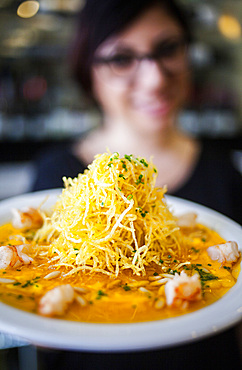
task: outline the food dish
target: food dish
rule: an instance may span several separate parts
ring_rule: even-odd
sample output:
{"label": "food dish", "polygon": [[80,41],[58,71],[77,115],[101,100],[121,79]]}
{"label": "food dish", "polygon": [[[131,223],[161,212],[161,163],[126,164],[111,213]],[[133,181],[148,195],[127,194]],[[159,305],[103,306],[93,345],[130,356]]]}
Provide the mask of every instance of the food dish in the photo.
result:
{"label": "food dish", "polygon": [[[222,299],[203,309],[181,317],[159,321],[134,324],[92,324],[78,323],[40,317],[17,310],[0,303],[0,330],[20,336],[38,345],[56,348],[96,351],[122,351],[148,349],[164,347],[195,340],[227,328],[242,319],[242,298],[240,293],[242,285],[241,273],[236,284]],[[172,205],[175,214],[192,211],[198,213],[199,221],[215,229],[227,240],[236,240],[241,247],[242,243],[242,235],[240,226],[234,222],[216,212],[196,204],[169,196],[167,196],[168,203]],[[0,208],[0,224],[7,222],[11,219],[10,208],[20,208],[26,205],[37,207],[47,196],[49,197],[45,204],[46,208],[50,207],[56,200],[59,190],[34,193],[3,201]]]}
{"label": "food dish", "polygon": [[96,155],[92,164],[75,178],[63,178],[64,187],[60,196],[49,213],[43,212],[42,204],[36,209],[27,205],[20,209],[12,208],[13,216],[11,222],[0,226],[0,300],[16,308],[44,316],[61,318],[67,320],[92,323],[124,323],[145,322],[170,318],[193,312],[217,301],[236,283],[240,270],[240,255],[237,242],[233,240],[227,241],[215,231],[197,222],[197,214],[191,212],[175,216],[168,206],[165,197],[166,187],[156,187],[157,170],[153,163],[129,154],[121,158],[118,153],[104,153]]}

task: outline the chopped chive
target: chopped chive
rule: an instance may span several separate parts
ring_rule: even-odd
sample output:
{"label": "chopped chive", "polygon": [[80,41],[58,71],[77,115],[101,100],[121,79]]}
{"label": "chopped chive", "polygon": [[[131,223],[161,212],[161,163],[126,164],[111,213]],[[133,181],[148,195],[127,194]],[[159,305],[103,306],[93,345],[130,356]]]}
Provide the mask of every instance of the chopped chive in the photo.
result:
{"label": "chopped chive", "polygon": [[101,290],[98,290],[96,299],[100,299],[104,296],[106,296],[108,295]]}
{"label": "chopped chive", "polygon": [[196,247],[192,247],[191,250],[196,253],[197,253],[201,250],[194,248]]}
{"label": "chopped chive", "polygon": [[141,159],[140,162],[141,163],[146,167],[148,167],[148,166],[147,162],[143,159]]}
{"label": "chopped chive", "polygon": [[130,155],[125,155],[127,154],[124,155],[125,159],[127,159],[130,163],[131,161],[132,154]]}
{"label": "chopped chive", "polygon": [[224,269],[228,270],[232,269],[228,266],[223,266]]}
{"label": "chopped chive", "polygon": [[142,181],[143,176],[144,175],[140,174],[137,181],[136,180],[136,185],[139,185],[140,183],[143,184],[145,183]]}

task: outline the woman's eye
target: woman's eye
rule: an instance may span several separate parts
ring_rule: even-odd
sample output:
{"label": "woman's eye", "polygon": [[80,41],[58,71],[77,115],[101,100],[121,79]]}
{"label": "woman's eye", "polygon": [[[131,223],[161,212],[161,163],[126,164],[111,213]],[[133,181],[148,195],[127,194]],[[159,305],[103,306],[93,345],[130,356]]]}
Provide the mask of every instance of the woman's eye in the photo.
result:
{"label": "woman's eye", "polygon": [[124,68],[126,68],[132,65],[133,61],[134,60],[132,56],[124,55],[116,55],[118,56],[113,56],[110,60],[110,64],[115,67]]}

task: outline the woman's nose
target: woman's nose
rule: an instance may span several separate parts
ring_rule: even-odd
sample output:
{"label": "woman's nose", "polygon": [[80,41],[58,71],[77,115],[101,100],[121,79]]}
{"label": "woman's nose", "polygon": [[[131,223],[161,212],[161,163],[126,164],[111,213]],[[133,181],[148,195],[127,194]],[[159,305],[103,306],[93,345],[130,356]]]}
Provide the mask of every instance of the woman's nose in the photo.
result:
{"label": "woman's nose", "polygon": [[168,78],[169,72],[154,60],[150,59],[145,59],[141,61],[139,67],[136,72],[136,83],[143,87],[147,88],[152,89],[162,88],[166,83]]}

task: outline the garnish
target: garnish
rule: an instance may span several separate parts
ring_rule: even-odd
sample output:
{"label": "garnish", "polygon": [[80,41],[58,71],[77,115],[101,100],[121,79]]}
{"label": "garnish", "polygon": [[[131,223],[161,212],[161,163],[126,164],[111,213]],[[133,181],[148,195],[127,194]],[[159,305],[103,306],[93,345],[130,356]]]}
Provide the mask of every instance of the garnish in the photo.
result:
{"label": "garnish", "polygon": [[194,248],[196,247],[192,247],[191,250],[196,253],[199,253],[200,251],[201,250]]}
{"label": "garnish", "polygon": [[98,290],[96,299],[98,300],[102,298],[103,296],[107,296],[108,295],[101,290]]}
{"label": "garnish", "polygon": [[140,174],[137,181],[136,180],[136,185],[143,184],[145,183],[142,181],[143,176],[144,175]]}

